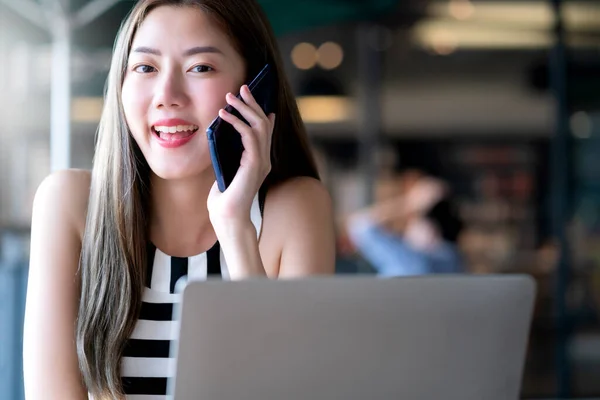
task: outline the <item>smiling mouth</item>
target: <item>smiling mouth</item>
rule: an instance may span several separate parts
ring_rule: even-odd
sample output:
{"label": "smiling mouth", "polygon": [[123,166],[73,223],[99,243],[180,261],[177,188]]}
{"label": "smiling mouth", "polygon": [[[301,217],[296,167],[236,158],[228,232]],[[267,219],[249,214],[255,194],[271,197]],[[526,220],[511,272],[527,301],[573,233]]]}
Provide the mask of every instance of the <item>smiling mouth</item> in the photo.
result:
{"label": "smiling mouth", "polygon": [[152,126],[151,131],[162,140],[167,141],[171,141],[183,139],[191,136],[195,134],[199,129],[199,127],[194,125],[187,126],[178,126],[164,127]]}

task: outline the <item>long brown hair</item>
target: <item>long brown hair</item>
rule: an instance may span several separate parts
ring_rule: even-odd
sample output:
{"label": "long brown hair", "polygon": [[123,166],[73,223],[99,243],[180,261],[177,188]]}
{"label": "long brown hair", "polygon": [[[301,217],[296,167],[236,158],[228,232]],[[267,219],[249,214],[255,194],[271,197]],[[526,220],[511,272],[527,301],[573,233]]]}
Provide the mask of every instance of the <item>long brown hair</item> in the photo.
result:
{"label": "long brown hair", "polygon": [[265,15],[255,0],[142,0],[137,3],[123,23],[117,36],[105,92],[105,103],[98,130],[85,234],[83,239],[80,264],[81,278],[81,294],[76,329],[77,354],[84,382],[89,392],[96,398],[119,398],[123,396],[120,374],[120,363],[126,341],[133,331],[140,310],[144,288],[147,239],[147,221],[149,205],[146,200],[150,198],[149,167],[127,126],[122,105],[121,91],[132,41],[139,27],[150,11],[160,6],[195,6],[208,14],[229,37],[246,62],[246,77],[251,77],[267,63],[271,63],[275,84],[277,118],[273,134],[271,156],[271,171],[263,185],[263,189],[294,176],[310,176],[318,179],[317,169],[309,148],[304,127],[291,89],[284,72],[283,65],[274,34]]}

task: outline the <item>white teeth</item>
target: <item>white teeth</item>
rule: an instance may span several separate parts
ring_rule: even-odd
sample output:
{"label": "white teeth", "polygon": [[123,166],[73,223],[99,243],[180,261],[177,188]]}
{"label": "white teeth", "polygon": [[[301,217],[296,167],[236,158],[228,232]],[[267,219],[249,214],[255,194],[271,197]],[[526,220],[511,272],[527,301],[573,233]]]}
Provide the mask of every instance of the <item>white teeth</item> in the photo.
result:
{"label": "white teeth", "polygon": [[195,125],[179,125],[175,126],[154,126],[154,128],[157,132],[168,133],[184,132],[189,131],[194,131],[198,129],[199,129],[199,127]]}

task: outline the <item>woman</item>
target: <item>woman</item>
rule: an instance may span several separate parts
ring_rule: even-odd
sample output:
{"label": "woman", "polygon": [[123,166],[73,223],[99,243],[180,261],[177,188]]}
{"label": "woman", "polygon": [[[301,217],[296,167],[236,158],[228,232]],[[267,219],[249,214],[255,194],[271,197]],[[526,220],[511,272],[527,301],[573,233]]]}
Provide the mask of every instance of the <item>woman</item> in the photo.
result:
{"label": "woman", "polygon": [[[213,272],[233,280],[255,277],[287,278],[334,272],[334,235],[330,199],[319,179],[270,25],[254,0],[140,0],[126,20],[117,36],[105,97],[105,106],[100,123],[93,172],[67,170],[50,175],[38,188],[33,206],[30,271],[25,323],[24,348],[25,389],[28,399],[55,399],[120,398],[129,395],[163,396],[173,365],[161,346],[171,340],[171,315],[158,315],[156,311],[177,301],[174,286],[179,278],[204,279]],[[225,193],[217,190],[204,131],[217,114],[234,126],[241,135],[245,149],[237,175]],[[264,114],[244,84],[267,63],[271,63],[276,82],[276,116]],[[249,122],[250,126],[222,110],[229,103]],[[246,104],[227,94],[240,92]]]}

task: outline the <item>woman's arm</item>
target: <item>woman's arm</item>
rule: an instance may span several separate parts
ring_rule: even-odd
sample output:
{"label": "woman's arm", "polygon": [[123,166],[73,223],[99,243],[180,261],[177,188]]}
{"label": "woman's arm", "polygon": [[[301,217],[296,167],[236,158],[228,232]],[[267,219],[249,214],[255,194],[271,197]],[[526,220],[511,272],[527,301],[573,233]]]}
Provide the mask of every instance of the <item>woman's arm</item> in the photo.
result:
{"label": "woman's arm", "polygon": [[25,389],[25,395],[28,400],[42,399],[47,400],[82,400],[88,397],[79,372],[74,333],[78,304],[79,285],[77,271],[81,245],[81,224],[87,201],[85,193],[89,193],[89,174],[83,171],[63,171],[52,175],[45,179],[38,189],[34,200],[32,221],[30,262],[24,326],[24,345],[23,354]]}
{"label": "woman's arm", "polygon": [[[246,224],[229,224],[227,230],[219,230],[218,235],[227,263],[231,279],[270,275],[271,277],[288,278],[315,275],[333,274],[335,270],[335,233],[330,196],[324,186],[318,181],[312,178],[303,177],[292,179],[270,190],[266,200],[262,233],[260,243],[260,251],[255,229],[249,220]],[[261,253],[267,258],[263,264]]]}

